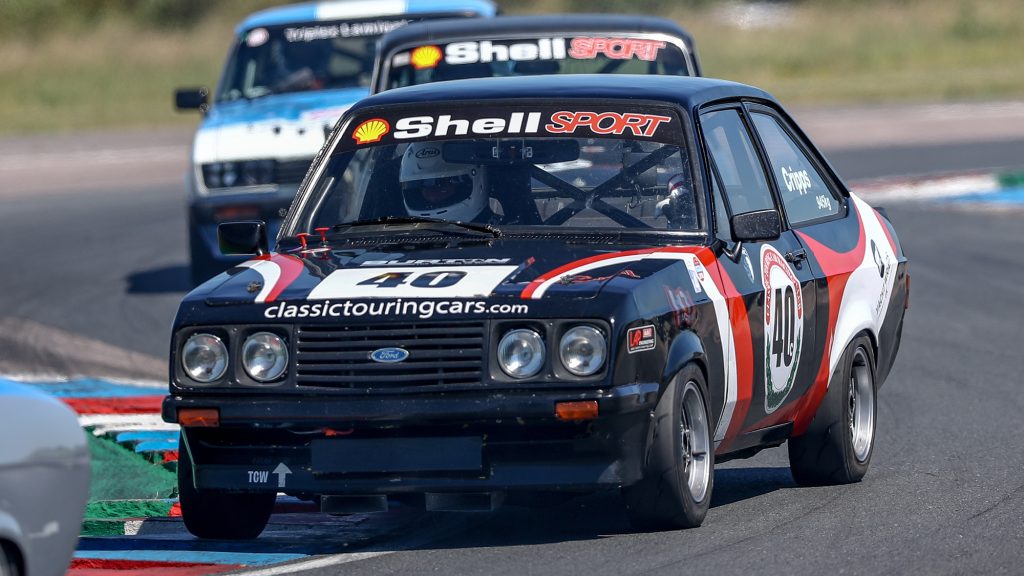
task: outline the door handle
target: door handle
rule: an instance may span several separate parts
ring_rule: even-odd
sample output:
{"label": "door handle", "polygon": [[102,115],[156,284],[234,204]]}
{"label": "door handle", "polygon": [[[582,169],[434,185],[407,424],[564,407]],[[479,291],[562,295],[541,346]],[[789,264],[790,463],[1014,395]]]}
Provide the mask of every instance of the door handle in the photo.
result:
{"label": "door handle", "polygon": [[785,259],[792,264],[799,270],[802,266],[802,262],[807,259],[807,255],[805,250],[801,248],[794,250],[790,251],[785,254]]}

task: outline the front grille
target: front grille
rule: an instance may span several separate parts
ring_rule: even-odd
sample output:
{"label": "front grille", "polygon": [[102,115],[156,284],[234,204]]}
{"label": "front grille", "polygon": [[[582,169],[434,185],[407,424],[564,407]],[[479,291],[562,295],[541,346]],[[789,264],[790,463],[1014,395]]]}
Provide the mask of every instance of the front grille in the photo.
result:
{"label": "front grille", "polygon": [[305,175],[311,163],[311,159],[303,159],[305,160],[283,161],[279,161],[275,163],[275,167],[274,182],[278,184],[297,184],[301,182]]}
{"label": "front grille", "polygon": [[[296,365],[297,385],[336,388],[371,389],[480,383],[483,373],[486,331],[484,322],[461,322],[457,323],[421,323],[397,325],[299,326],[296,335]],[[394,347],[409,351],[409,357],[402,362],[382,363],[370,359],[370,354],[376,350]]]}

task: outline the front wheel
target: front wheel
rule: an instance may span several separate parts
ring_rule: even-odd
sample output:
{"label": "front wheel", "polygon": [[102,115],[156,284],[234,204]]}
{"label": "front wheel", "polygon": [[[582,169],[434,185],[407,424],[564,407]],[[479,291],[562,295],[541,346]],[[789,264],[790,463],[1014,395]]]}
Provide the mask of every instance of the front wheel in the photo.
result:
{"label": "front wheel", "polygon": [[672,381],[656,407],[647,449],[643,476],[640,482],[623,490],[630,521],[640,529],[667,529],[700,527],[708,511],[713,487],[714,448],[706,398],[706,383],[700,370],[695,365],[687,365]]}
{"label": "front wheel", "polygon": [[877,409],[874,353],[871,341],[862,334],[848,346],[836,370],[824,399],[808,430],[802,436],[789,439],[788,446],[791,470],[796,483],[808,486],[851,483],[861,480],[867,471],[873,451]]}
{"label": "front wheel", "polygon": [[198,490],[194,484],[192,460],[183,438],[179,438],[178,485],[182,517],[187,530],[196,537],[206,539],[253,539],[259,536],[267,525],[276,500],[276,494],[272,492],[264,493],[238,493]]}

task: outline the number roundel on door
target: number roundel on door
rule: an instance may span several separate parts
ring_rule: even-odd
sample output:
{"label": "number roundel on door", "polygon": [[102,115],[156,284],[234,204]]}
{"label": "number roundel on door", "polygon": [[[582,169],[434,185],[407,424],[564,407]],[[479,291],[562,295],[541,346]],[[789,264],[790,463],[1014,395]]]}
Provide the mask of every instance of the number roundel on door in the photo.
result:
{"label": "number roundel on door", "polygon": [[804,313],[800,284],[784,257],[773,246],[765,244],[761,250],[761,267],[764,290],[764,345],[765,407],[766,413],[772,413],[784,403],[794,385],[802,346]]}

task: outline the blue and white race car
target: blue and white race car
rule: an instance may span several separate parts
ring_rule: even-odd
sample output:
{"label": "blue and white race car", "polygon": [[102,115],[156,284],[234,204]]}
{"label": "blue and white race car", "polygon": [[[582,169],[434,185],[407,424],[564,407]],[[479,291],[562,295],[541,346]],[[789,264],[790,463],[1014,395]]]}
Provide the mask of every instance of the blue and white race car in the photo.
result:
{"label": "blue and white race car", "polygon": [[309,165],[339,116],[353,103],[367,95],[376,52],[375,43],[382,34],[410,23],[429,19],[495,16],[498,8],[489,0],[343,0],[330,2],[296,4],[253,13],[236,27],[236,37],[217,89],[212,96],[206,88],[179,89],[174,96],[178,110],[196,109],[205,114],[194,139],[189,175],[189,234],[192,282],[198,284],[236,262],[219,254],[215,229],[220,222],[242,218],[266,220],[274,234]]}

